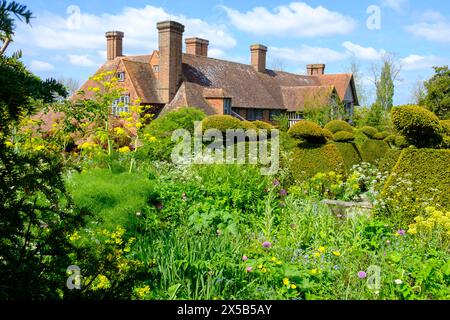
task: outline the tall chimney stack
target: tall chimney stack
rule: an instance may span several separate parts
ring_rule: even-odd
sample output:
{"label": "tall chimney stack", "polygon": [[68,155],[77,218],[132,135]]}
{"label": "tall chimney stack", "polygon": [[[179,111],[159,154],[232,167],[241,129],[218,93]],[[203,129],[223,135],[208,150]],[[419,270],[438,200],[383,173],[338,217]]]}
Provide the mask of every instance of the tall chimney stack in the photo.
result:
{"label": "tall chimney stack", "polygon": [[307,67],[307,73],[309,76],[318,75],[324,75],[326,65],[324,64],[308,64]]}
{"label": "tall chimney stack", "polygon": [[267,47],[263,45],[259,44],[255,44],[250,47],[251,53],[251,63],[254,68],[257,72],[265,72],[266,70],[266,59]]}
{"label": "tall chimney stack", "polygon": [[123,43],[124,33],[119,31],[109,31],[111,32],[106,32],[107,46],[107,59],[109,60],[113,60],[117,57],[123,56]]}
{"label": "tall chimney stack", "polygon": [[209,41],[204,39],[193,37],[195,38],[189,38],[185,39],[186,49],[186,53],[194,55],[207,57],[208,55],[208,51]]}
{"label": "tall chimney stack", "polygon": [[174,97],[180,85],[182,73],[182,39],[184,31],[184,26],[178,22],[172,21],[166,21],[157,23],[157,28],[159,32],[159,92],[163,103],[169,103]]}

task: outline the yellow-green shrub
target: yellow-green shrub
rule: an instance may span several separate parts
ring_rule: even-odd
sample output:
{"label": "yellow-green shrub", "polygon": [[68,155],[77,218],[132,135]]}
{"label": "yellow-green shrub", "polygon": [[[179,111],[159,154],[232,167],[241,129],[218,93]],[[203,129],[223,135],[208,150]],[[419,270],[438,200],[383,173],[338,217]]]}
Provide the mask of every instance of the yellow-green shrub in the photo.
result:
{"label": "yellow-green shrub", "polygon": [[202,130],[205,131],[211,129],[216,129],[222,132],[222,133],[226,133],[226,130],[244,129],[246,125],[241,121],[231,116],[227,115],[214,115],[205,118],[202,122]]}
{"label": "yellow-green shrub", "polygon": [[430,237],[437,236],[443,238],[442,240],[446,241],[450,240],[450,211],[437,210],[436,208],[432,207],[426,207],[425,210],[425,214],[415,217],[414,220],[415,222],[409,225],[408,233],[414,235],[418,235],[425,239]]}
{"label": "yellow-green shrub", "polygon": [[311,121],[306,120],[302,120],[297,123],[290,128],[288,132],[291,137],[298,139],[304,140],[310,143],[325,144],[326,142],[325,134],[322,128],[317,124]]}
{"label": "yellow-green shrub", "polygon": [[251,123],[255,126],[257,127],[255,128],[261,129],[270,130],[274,129],[274,126],[266,122],[257,120],[259,121],[255,121]]}
{"label": "yellow-green shrub", "polygon": [[393,124],[397,132],[404,136],[409,143],[419,148],[436,147],[443,141],[443,129],[437,116],[429,110],[419,106],[408,105],[397,107],[392,109],[391,116]]}
{"label": "yellow-green shrub", "polygon": [[407,148],[410,145],[405,137],[401,135],[397,135],[396,137],[395,135],[395,146],[401,149]]}
{"label": "yellow-green shrub", "polygon": [[350,142],[355,140],[355,135],[352,133],[345,131],[339,131],[333,135],[333,140],[336,142]]}
{"label": "yellow-green shrub", "polygon": [[332,171],[340,173],[345,173],[345,168],[344,159],[335,144],[324,144],[326,145],[308,144],[305,143],[294,149],[292,156],[292,160],[289,164],[289,168],[292,175],[295,180],[300,181],[310,178],[321,172],[326,173]]}
{"label": "yellow-green shrub", "polygon": [[388,208],[393,212],[399,212],[407,220],[411,222],[414,217],[421,213],[422,209],[431,204],[437,207],[441,207],[447,210],[450,210],[450,194],[449,190],[450,182],[450,150],[424,149],[407,148],[403,150],[397,163],[394,168],[383,189],[381,196],[385,201]]}
{"label": "yellow-green shrub", "polygon": [[381,132],[378,132],[378,133],[374,135],[374,139],[381,140],[385,140],[390,134],[389,132],[385,131]]}
{"label": "yellow-green shrub", "polygon": [[370,126],[365,126],[361,128],[360,131],[365,134],[368,138],[373,139],[375,138],[375,136],[378,132],[379,131],[375,128]]}
{"label": "yellow-green shrub", "polygon": [[256,133],[258,130],[257,126],[253,123],[249,121],[241,121],[240,126],[241,124],[241,129],[248,130],[255,130]]}
{"label": "yellow-green shrub", "polygon": [[396,146],[395,142],[396,136],[395,134],[391,134],[387,136],[384,140],[390,147]]}
{"label": "yellow-green shrub", "polygon": [[383,172],[389,172],[393,169],[397,162],[400,156],[401,152],[401,150],[397,149],[388,149],[383,158],[379,161],[379,165],[378,166],[380,171]]}
{"label": "yellow-green shrub", "polygon": [[324,134],[326,138],[326,139],[331,140],[333,140],[333,134],[330,130],[326,129],[323,129]]}
{"label": "yellow-green shrub", "polygon": [[362,159],[358,149],[354,143],[342,142],[335,142],[335,144],[339,151],[340,152],[345,164],[345,166],[348,170],[352,168],[353,166],[362,162]]}
{"label": "yellow-green shrub", "polygon": [[380,159],[382,159],[389,148],[388,144],[386,142],[379,140],[371,139],[367,139],[363,144],[359,146],[359,150],[363,161],[368,163],[377,164]]}
{"label": "yellow-green shrub", "polygon": [[351,133],[353,133],[353,128],[348,122],[341,120],[333,120],[326,124],[324,128],[330,131],[334,134],[341,131],[345,131]]}

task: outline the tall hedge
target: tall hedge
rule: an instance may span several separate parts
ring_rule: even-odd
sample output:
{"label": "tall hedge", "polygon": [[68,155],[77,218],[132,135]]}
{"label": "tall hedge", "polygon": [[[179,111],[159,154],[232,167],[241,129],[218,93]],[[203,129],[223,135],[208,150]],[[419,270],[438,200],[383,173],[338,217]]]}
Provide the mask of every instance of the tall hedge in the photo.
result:
{"label": "tall hedge", "polygon": [[[386,183],[382,192],[382,196],[387,202],[388,208],[401,211],[406,220],[411,220],[415,217],[423,205],[440,206],[450,211],[450,150],[424,149],[407,148],[403,150],[398,161]],[[401,181],[410,181],[405,183]]]}
{"label": "tall hedge", "polygon": [[389,149],[389,145],[385,141],[372,139],[367,139],[362,145],[358,146],[363,161],[368,163],[377,164],[383,158],[385,154]]}
{"label": "tall hedge", "polygon": [[358,164],[362,162],[362,159],[359,151],[355,144],[350,142],[335,142],[335,144],[341,154],[344,161],[345,166],[347,170],[351,169],[353,166]]}

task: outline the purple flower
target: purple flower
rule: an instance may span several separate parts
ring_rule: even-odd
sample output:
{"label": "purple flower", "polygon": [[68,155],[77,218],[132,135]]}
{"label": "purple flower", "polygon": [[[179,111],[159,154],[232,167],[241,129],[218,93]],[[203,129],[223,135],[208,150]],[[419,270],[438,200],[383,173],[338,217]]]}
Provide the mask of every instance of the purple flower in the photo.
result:
{"label": "purple flower", "polygon": [[248,273],[252,272],[253,267],[252,269],[252,267],[248,267],[246,268],[246,272],[248,272]]}
{"label": "purple flower", "polygon": [[243,261],[247,261],[248,259],[248,258],[245,254],[242,258]]}
{"label": "purple flower", "polygon": [[280,192],[280,196],[285,197],[283,196],[287,196],[287,191],[284,189],[283,188]]}
{"label": "purple flower", "polygon": [[406,231],[402,229],[398,230],[397,233],[401,236],[405,235]]}
{"label": "purple flower", "polygon": [[273,245],[271,244],[273,243],[266,241],[262,243],[262,246],[265,248],[269,248]]}
{"label": "purple flower", "polygon": [[358,276],[360,279],[364,279],[368,276],[367,275],[365,271],[362,271],[358,272]]}
{"label": "purple flower", "polygon": [[278,187],[280,184],[279,180],[275,179],[273,182],[273,186]]}

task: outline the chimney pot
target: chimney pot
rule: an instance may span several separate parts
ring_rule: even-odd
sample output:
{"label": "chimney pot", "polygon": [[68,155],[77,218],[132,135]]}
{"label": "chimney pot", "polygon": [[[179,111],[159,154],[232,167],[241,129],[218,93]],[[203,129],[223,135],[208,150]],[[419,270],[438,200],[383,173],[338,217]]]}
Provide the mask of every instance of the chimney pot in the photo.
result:
{"label": "chimney pot", "polygon": [[186,53],[194,55],[207,57],[208,55],[208,51],[209,41],[204,39],[194,37],[192,38],[187,38],[185,39],[186,49]]}
{"label": "chimney pot", "polygon": [[251,55],[251,63],[254,68],[257,72],[265,72],[266,70],[266,56],[267,50],[268,50],[266,46],[260,44],[256,44],[251,46],[250,45]]}
{"label": "chimney pot", "polygon": [[318,75],[324,75],[326,66],[325,64],[308,64],[307,67],[307,73],[309,76]]}
{"label": "chimney pot", "polygon": [[123,43],[124,33],[119,31],[110,31],[105,34],[107,41],[107,59],[109,60],[113,60],[117,57],[123,56]]}

